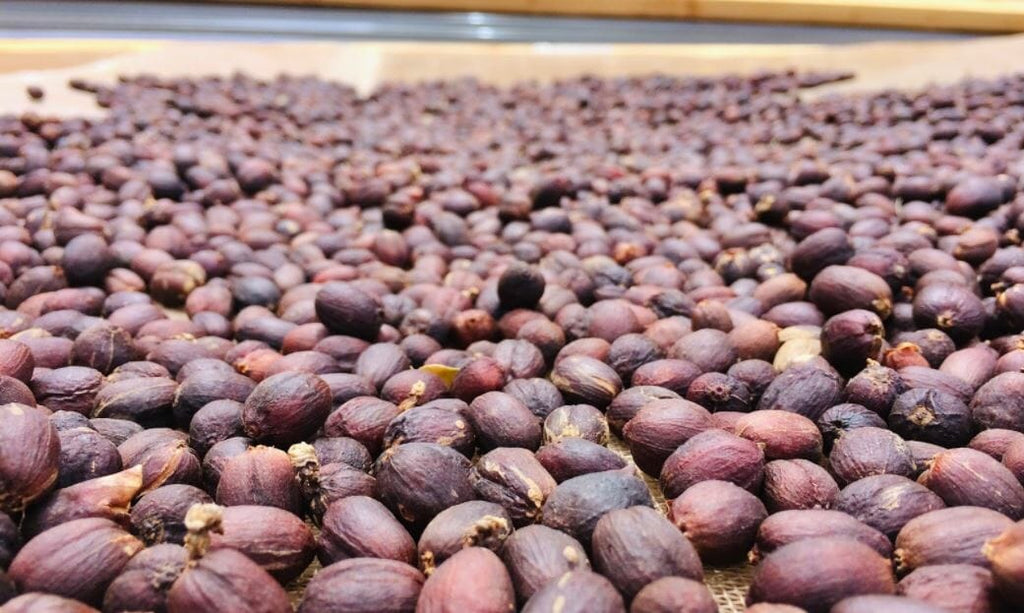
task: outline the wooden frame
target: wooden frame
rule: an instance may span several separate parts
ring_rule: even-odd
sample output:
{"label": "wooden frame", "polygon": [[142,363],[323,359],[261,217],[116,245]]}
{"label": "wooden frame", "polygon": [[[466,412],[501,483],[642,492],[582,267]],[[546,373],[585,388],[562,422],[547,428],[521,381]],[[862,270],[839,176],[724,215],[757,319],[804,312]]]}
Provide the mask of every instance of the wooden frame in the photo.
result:
{"label": "wooden frame", "polygon": [[221,0],[229,2],[258,2],[262,4],[308,5],[410,10],[467,11],[560,15],[790,23],[999,33],[1024,32],[1024,1],[1018,0]]}

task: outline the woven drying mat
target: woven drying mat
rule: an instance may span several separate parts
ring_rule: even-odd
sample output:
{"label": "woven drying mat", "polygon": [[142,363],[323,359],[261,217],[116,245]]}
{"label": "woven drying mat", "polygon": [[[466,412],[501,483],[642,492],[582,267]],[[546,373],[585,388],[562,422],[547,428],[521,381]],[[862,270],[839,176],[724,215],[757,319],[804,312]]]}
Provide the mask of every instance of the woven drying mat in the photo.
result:
{"label": "woven drying mat", "polygon": [[[745,563],[726,567],[704,566],[705,582],[718,604],[720,613],[743,613],[745,609],[745,598],[753,570],[751,565]],[[321,567],[319,561],[315,560],[301,576],[288,584],[287,589],[293,604],[297,607],[310,580]],[[667,515],[668,506],[658,481],[636,469],[643,478],[650,491],[656,507],[661,513]],[[627,447],[622,440],[613,435],[608,447],[622,456],[631,466],[636,467]],[[311,528],[317,533],[317,528],[311,524]]]}
{"label": "woven drying mat", "polygon": [[[303,595],[308,584],[312,578],[322,567],[319,561],[314,558],[313,563],[304,571],[302,575],[291,582],[286,587],[287,591],[293,607],[297,608],[302,599]],[[319,532],[311,523],[311,528]]]}

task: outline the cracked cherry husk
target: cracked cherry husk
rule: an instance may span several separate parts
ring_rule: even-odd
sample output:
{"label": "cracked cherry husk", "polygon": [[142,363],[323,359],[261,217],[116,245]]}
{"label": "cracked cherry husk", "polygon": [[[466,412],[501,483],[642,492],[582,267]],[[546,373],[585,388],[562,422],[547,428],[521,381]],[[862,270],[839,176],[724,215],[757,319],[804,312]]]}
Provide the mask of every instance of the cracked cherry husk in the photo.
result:
{"label": "cracked cherry husk", "polygon": [[512,396],[527,406],[533,414],[542,419],[546,417],[550,412],[564,404],[562,395],[552,382],[546,379],[538,378],[515,379],[507,383],[501,391]]}
{"label": "cracked cherry husk", "polygon": [[966,382],[975,390],[993,377],[996,371],[999,354],[990,347],[983,345],[979,345],[958,350],[950,354],[944,359],[938,367],[940,371],[954,376]]}
{"label": "cracked cherry husk", "polygon": [[44,494],[57,484],[60,456],[59,433],[44,413],[32,407],[12,403],[0,406],[0,486],[0,511],[7,513],[20,513],[27,505]]}
{"label": "cracked cherry husk", "polygon": [[946,609],[937,607],[898,595],[884,594],[869,594],[845,598],[832,607],[831,612],[838,613],[943,613]]}
{"label": "cracked cherry husk", "polygon": [[381,451],[384,436],[389,423],[401,414],[399,408],[392,403],[370,396],[361,396],[349,400],[330,413],[323,425],[324,435],[332,437],[349,437],[361,443],[373,456]]}
{"label": "cracked cherry husk", "polygon": [[[638,385],[621,391],[607,408],[605,414],[611,430],[619,436],[625,424],[631,419],[650,401],[661,399],[681,399],[680,394],[672,390],[655,385]],[[701,373],[697,372],[692,379]]]}
{"label": "cracked cherry husk", "polygon": [[693,402],[682,399],[662,399],[646,403],[622,428],[622,436],[639,468],[652,476],[659,474],[667,458],[680,446],[699,434],[712,428],[711,414],[704,408]]}
{"label": "cracked cherry husk", "polygon": [[135,379],[122,380],[104,385],[95,396],[95,406],[92,415],[96,417],[124,419],[136,422],[145,427],[159,427],[171,425],[172,417],[172,409],[178,385],[174,380],[162,377],[144,377]]}
{"label": "cracked cherry husk", "polygon": [[115,473],[122,469],[122,461],[117,448],[113,443],[94,430],[88,427],[61,430],[58,434],[60,445],[60,462],[57,487],[67,487],[83,481]]}
{"label": "cracked cherry husk", "polygon": [[482,501],[468,501],[449,508],[437,515],[426,527],[420,537],[417,550],[419,565],[429,576],[437,566],[465,547],[483,547],[500,554],[506,540],[514,529],[512,519],[502,506],[492,502]]}
{"label": "cracked cherry husk", "polygon": [[315,543],[312,531],[300,518],[286,511],[273,507],[250,505],[242,505],[222,508],[221,530],[210,535],[210,551],[225,548],[239,551],[258,564],[283,584],[299,576],[313,560],[315,549]]}
{"label": "cracked cherry husk", "polygon": [[372,344],[365,348],[358,356],[355,362],[354,373],[363,377],[370,381],[376,389],[380,389],[391,377],[409,368],[412,364],[403,350],[397,344],[386,342]]}
{"label": "cracked cherry husk", "polygon": [[745,412],[751,410],[752,393],[744,382],[728,374],[713,372],[702,374],[691,382],[686,394],[686,399],[702,406],[712,412],[728,411]]}
{"label": "cracked cherry husk", "polygon": [[699,482],[713,479],[731,482],[749,491],[759,491],[763,480],[764,454],[758,444],[720,429],[711,429],[696,435],[680,446],[667,458],[661,470],[659,479],[666,497],[674,498]]}
{"label": "cracked cherry husk", "polygon": [[106,324],[101,324],[89,328],[81,333],[74,341],[73,350],[73,362],[77,365],[93,368],[105,374],[109,374],[117,367],[136,358],[136,351],[130,334],[122,328]]}
{"label": "cracked cherry husk", "polygon": [[768,361],[756,359],[747,359],[738,362],[729,368],[727,374],[745,385],[750,393],[749,406],[755,406],[763,393],[778,374],[772,364]]}
{"label": "cracked cherry husk", "polygon": [[962,506],[935,510],[923,514],[909,521],[899,532],[895,540],[894,560],[897,571],[903,574],[922,567],[938,564],[970,564],[988,568],[990,564],[983,551],[985,542],[994,538],[1013,525],[1013,521],[1000,513],[982,507]]}
{"label": "cracked cherry husk", "polygon": [[918,481],[934,492],[950,506],[964,505],[991,508],[1017,521],[1024,516],[1024,487],[1006,466],[985,453],[967,448],[957,448],[938,453]]}
{"label": "cracked cherry husk", "polygon": [[203,484],[206,489],[215,494],[220,478],[220,473],[229,460],[247,451],[251,445],[251,441],[243,437],[232,437],[213,445],[204,456],[202,464]]}
{"label": "cracked cherry husk", "polygon": [[475,433],[477,444],[481,450],[488,450],[500,447],[519,447],[535,450],[541,445],[542,429],[537,417],[522,403],[511,396],[502,392],[488,392],[474,399],[464,413]]}
{"label": "cracked cherry husk", "polygon": [[730,343],[735,347],[740,360],[756,359],[771,360],[781,344],[778,337],[779,329],[775,324],[763,320],[753,319],[742,324],[738,325],[729,332]]}
{"label": "cracked cherry husk", "polygon": [[142,550],[127,563],[122,571],[106,590],[103,601],[103,611],[152,611],[160,613],[166,612],[167,591],[186,566],[186,551],[181,545],[167,544],[152,546]]}
{"label": "cracked cherry husk", "polygon": [[887,420],[889,426],[894,432],[907,439],[927,442],[945,447],[957,447],[965,445],[970,439],[972,431],[971,414],[968,406],[957,397],[938,390],[918,388],[908,391],[898,396],[892,406]]}
{"label": "cracked cherry husk", "polygon": [[769,461],[765,466],[763,491],[762,496],[769,511],[774,512],[797,509],[831,508],[839,491],[839,487],[831,475],[821,466],[806,459],[789,459]]}
{"label": "cracked cherry husk", "polygon": [[866,545],[886,559],[892,554],[893,546],[889,539],[877,530],[840,511],[815,509],[781,511],[771,515],[762,522],[757,534],[756,544],[750,555],[750,560],[756,562],[780,547],[802,540],[824,537],[839,537],[855,540]]}
{"label": "cracked cherry husk", "polygon": [[952,610],[982,613],[999,613],[1005,610],[1005,604],[997,592],[992,574],[989,570],[977,566],[962,564],[940,564],[920,568],[908,574],[899,581],[897,588],[898,593],[912,599]]}
{"label": "cracked cherry husk", "polygon": [[94,429],[88,417],[80,413],[69,411],[56,411],[49,415],[49,419],[56,429],[60,432],[77,428]]}
{"label": "cracked cherry husk", "polygon": [[642,365],[664,357],[664,350],[653,340],[643,335],[634,333],[624,335],[617,338],[611,343],[607,360],[608,364],[617,372],[624,381],[628,381],[636,370]]}
{"label": "cracked cherry husk", "polygon": [[8,376],[0,375],[0,403],[4,404],[11,403],[16,403],[25,404],[29,406],[35,406],[36,402],[31,389],[25,384],[18,380]]}
{"label": "cracked cherry husk", "polygon": [[21,532],[26,537],[31,537],[53,527],[74,519],[95,517],[109,519],[124,527],[129,527],[129,508],[142,486],[142,471],[139,465],[117,473],[81,482],[68,487],[56,490],[31,505],[21,522]]}
{"label": "cracked cherry husk", "polygon": [[535,522],[539,518],[543,505],[556,486],[556,482],[531,452],[523,448],[503,447],[492,450],[478,459],[469,476],[470,482],[477,495],[481,498],[501,505],[509,514],[515,525],[519,526]]}
{"label": "cracked cherry husk", "polygon": [[734,425],[733,432],[740,437],[754,441],[760,445],[767,460],[800,458],[816,460],[821,456],[823,443],[820,431],[810,419],[799,414],[787,411],[769,410],[761,410],[741,416]]}
{"label": "cracked cherry husk", "polygon": [[834,315],[856,309],[868,310],[883,318],[888,318],[892,309],[892,292],[885,280],[870,271],[858,267],[837,265],[827,267],[816,274],[811,282],[808,295],[811,301],[827,315]]}
{"label": "cracked cherry husk", "polygon": [[296,372],[286,372],[263,379],[252,391],[245,400],[242,412],[242,424],[245,434],[251,439],[276,445],[289,445],[303,440],[315,433],[323,424],[332,408],[332,396],[329,388],[323,380],[312,374]]}
{"label": "cracked cherry husk", "polygon": [[542,446],[535,454],[538,461],[558,483],[583,474],[620,469],[627,466],[626,459],[606,447],[584,439],[570,437]]}
{"label": "cracked cherry husk", "polygon": [[211,549],[211,534],[222,531],[221,507],[209,504],[200,504],[192,507],[187,514],[185,522],[188,529],[185,545],[187,561],[184,569],[167,592],[167,606],[169,611],[203,610],[242,610],[266,613],[286,613],[292,610],[287,594],[277,581],[254,561],[234,549]]}
{"label": "cracked cherry husk", "polygon": [[376,500],[365,496],[351,496],[331,503],[323,516],[320,533],[317,538],[317,556],[322,564],[327,565],[350,558],[371,557],[395,560],[414,565],[416,558],[416,545],[409,533],[386,507]]}
{"label": "cracked cherry husk", "polygon": [[630,606],[630,613],[670,613],[678,611],[685,611],[689,613],[714,613],[718,612],[718,606],[713,597],[711,592],[703,583],[681,577],[664,577],[649,584],[640,591],[633,600]]}
{"label": "cracked cherry husk", "polygon": [[669,509],[669,519],[695,547],[703,563],[726,564],[742,560],[753,544],[760,524],[768,516],[765,507],[757,497],[732,483],[712,480],[696,484],[671,502]]}
{"label": "cracked cherry husk", "polygon": [[702,372],[698,366],[686,360],[670,359],[654,360],[640,367],[633,373],[631,381],[633,387],[625,390],[619,397],[628,392],[639,387],[659,388],[667,392],[672,392],[677,395],[686,393],[689,386]]}
{"label": "cracked cherry husk", "polygon": [[107,587],[116,577],[130,559],[144,547],[143,543],[108,519],[86,518],[63,523],[40,534],[26,543],[14,558],[8,571],[21,592],[44,592],[75,599],[91,605],[99,605]]}
{"label": "cracked cherry husk", "polygon": [[89,420],[90,426],[116,445],[119,446],[132,436],[144,430],[139,424],[128,420],[105,418],[93,418]]}
{"label": "cracked cherry husk", "polygon": [[424,583],[416,608],[416,613],[453,613],[472,610],[481,613],[507,613],[515,608],[515,595],[511,578],[498,556],[489,550],[481,547],[469,547],[456,553],[437,568]]}
{"label": "cracked cherry husk", "polygon": [[73,430],[77,428],[85,428],[89,430],[95,430],[87,417],[81,413],[70,410],[54,410],[50,415],[50,421],[57,430],[58,433],[67,430]]}
{"label": "cracked cherry husk", "polygon": [[380,394],[382,399],[392,402],[404,410],[427,403],[440,397],[447,392],[447,386],[441,378],[430,372],[420,369],[410,369],[396,374],[389,378],[382,387]]}
{"label": "cracked cherry husk", "polygon": [[952,395],[966,403],[970,401],[974,392],[970,385],[956,377],[931,368],[918,366],[903,367],[899,372],[901,377],[908,389],[935,389]]}
{"label": "cracked cherry husk", "polygon": [[375,478],[365,472],[342,462],[321,465],[314,446],[303,443],[298,443],[289,447],[288,454],[296,473],[295,477],[302,497],[313,521],[318,522],[328,506],[335,501],[351,496],[374,496],[377,490]]}
{"label": "cracked cherry husk", "polygon": [[396,613],[414,613],[425,578],[421,572],[408,564],[391,560],[371,558],[353,558],[326,566],[315,574],[306,587],[302,601],[298,608],[299,613],[327,613],[335,611],[361,610],[374,611],[392,611]]}
{"label": "cracked cherry husk", "polygon": [[861,309],[854,309],[834,315],[826,321],[821,332],[822,355],[839,371],[849,376],[862,370],[869,359],[878,360],[885,336],[885,329],[881,319],[873,312]]}
{"label": "cracked cherry husk", "polygon": [[[927,362],[926,366],[937,368],[951,355],[957,351],[955,343],[948,335],[940,330],[932,328],[925,328],[916,330],[902,332],[892,337],[893,344],[907,344],[916,349]],[[983,350],[983,346],[976,347]]]}
{"label": "cracked cherry husk", "polygon": [[1018,480],[1024,483],[1024,441],[1013,441],[1006,449],[1001,461]]}
{"label": "cracked cherry husk", "polygon": [[505,339],[496,344],[491,355],[501,366],[509,378],[526,379],[540,377],[547,371],[547,366],[543,355],[539,349],[531,343],[523,340],[513,339]]}
{"label": "cracked cherry husk", "polygon": [[[838,228],[824,228],[806,237],[797,244],[791,256],[791,269],[802,279],[808,281],[814,278],[816,274],[827,266],[845,263],[855,253],[850,241],[848,235]],[[800,279],[793,279],[793,284]]]}
{"label": "cracked cherry husk", "polygon": [[962,344],[974,337],[981,331],[985,321],[985,311],[981,300],[967,288],[950,284],[928,284],[916,294],[913,301],[913,319],[919,326],[936,328],[946,333],[958,344]]}
{"label": "cracked cherry husk", "polygon": [[1024,373],[1008,372],[996,376],[981,386],[974,394],[970,404],[972,418],[975,428],[982,430],[993,428],[1007,429],[1019,432],[1024,431]]}
{"label": "cracked cherry husk", "polygon": [[614,510],[607,513],[596,523],[591,544],[592,556],[595,569],[610,579],[619,591],[629,600],[643,587],[654,580],[666,576],[682,576],[697,580],[704,579],[701,563],[696,550],[687,538],[669,521],[656,510],[644,506]]}
{"label": "cracked cherry husk", "polygon": [[351,336],[370,341],[375,340],[382,324],[380,301],[374,296],[349,283],[333,282],[324,285],[317,294],[315,300],[316,316],[334,334]]}
{"label": "cracked cherry husk", "polygon": [[589,570],[591,566],[587,555],[583,547],[577,540],[563,532],[541,525],[532,525],[516,530],[508,535],[500,552],[499,552],[510,574],[519,602],[524,602],[548,583],[573,570]]}
{"label": "cracked cherry husk", "polygon": [[596,573],[585,570],[573,570],[550,582],[538,591],[527,601],[522,609],[523,613],[539,613],[558,610],[567,613],[625,613],[625,607],[622,596],[608,579]]}
{"label": "cracked cherry husk", "polygon": [[261,505],[277,507],[296,514],[300,514],[303,507],[301,495],[290,458],[286,452],[271,447],[258,446],[247,449],[227,460],[221,467],[214,497],[218,504],[225,506],[244,505]]}
{"label": "cracked cherry husk", "polygon": [[971,448],[985,453],[998,460],[1002,460],[1003,456],[1010,446],[1020,440],[1024,440],[1024,433],[1000,428],[985,429],[973,437],[967,446]]}
{"label": "cracked cherry husk", "polygon": [[829,455],[829,466],[841,486],[861,478],[877,474],[894,474],[909,477],[915,473],[916,465],[912,452],[906,442],[896,434],[888,430],[872,427],[864,427],[848,431],[836,440]]}
{"label": "cracked cherry husk", "polygon": [[905,477],[894,475],[873,475],[850,483],[840,492],[835,501],[835,508],[852,516],[881,532],[891,539],[895,539],[900,530],[910,521],[920,515],[946,506],[940,497],[922,485]]}
{"label": "cracked cherry husk", "polygon": [[543,434],[545,445],[566,438],[582,438],[601,445],[607,444],[609,434],[609,429],[607,421],[602,413],[592,406],[586,405],[565,405],[557,408],[546,416],[543,425]]}
{"label": "cracked cherry husk", "polygon": [[21,595],[6,602],[4,606],[4,613],[98,613],[97,609],[75,600],[54,595],[34,592]]}
{"label": "cracked cherry husk", "polygon": [[803,608],[809,613],[827,613],[835,604],[848,597],[863,594],[894,594],[895,586],[890,562],[868,546],[854,540],[842,537],[826,537],[798,541],[781,547],[770,554],[756,567],[747,598],[748,604],[763,602],[790,604]]}
{"label": "cracked cherry husk", "polygon": [[182,544],[186,533],[184,520],[188,509],[195,504],[204,503],[212,503],[213,499],[205,492],[197,487],[185,484],[168,484],[150,491],[137,500],[131,509],[131,531],[148,545],[163,543]]}
{"label": "cracked cherry husk", "polygon": [[155,428],[138,432],[118,446],[123,466],[143,465],[143,493],[165,484],[178,483],[197,485],[201,482],[201,464],[199,458],[187,443],[187,434],[165,428]]}
{"label": "cracked cherry husk", "polygon": [[385,448],[412,442],[423,442],[439,444],[451,447],[468,457],[472,456],[475,446],[475,437],[474,432],[468,421],[458,412],[427,406],[420,406],[404,411],[389,422],[384,432],[383,443]]}
{"label": "cracked cherry husk", "polygon": [[203,406],[192,418],[189,425],[189,443],[200,455],[204,455],[214,444],[233,437],[243,435],[241,420],[242,403],[233,400],[223,399],[210,402]]}
{"label": "cracked cherry husk", "polygon": [[805,363],[791,366],[777,376],[763,393],[757,406],[757,410],[783,410],[798,413],[812,420],[818,419],[824,411],[840,402],[843,386],[842,379],[834,372],[813,363]]}
{"label": "cracked cherry husk", "polygon": [[356,440],[345,437],[319,437],[312,442],[318,460],[324,464],[342,463],[361,471],[368,472],[372,464],[373,460],[366,448]]}
{"label": "cracked cherry husk", "polygon": [[505,386],[506,380],[505,370],[495,358],[482,355],[472,359],[459,369],[459,373],[452,383],[452,395],[466,402],[471,402],[478,396],[491,392],[499,391]]}
{"label": "cracked cherry husk", "polygon": [[380,499],[400,519],[410,526],[422,528],[441,511],[456,504],[477,498],[470,481],[471,464],[465,456],[450,448],[430,443],[411,443],[391,448],[384,452],[378,460],[374,470]]}
{"label": "cracked cherry husk", "polygon": [[1019,602],[1024,595],[1024,529],[1019,522],[1003,532],[998,536],[986,542],[982,549],[991,566],[991,571],[997,589],[1004,599],[1010,604]]}
{"label": "cracked cherry husk", "polygon": [[668,352],[668,356],[675,359],[687,360],[695,364],[704,372],[724,372],[739,359],[737,350],[732,344],[727,334],[719,330],[711,329],[702,329],[689,333],[678,340]]}
{"label": "cracked cherry husk", "polygon": [[896,398],[905,391],[906,387],[898,373],[894,370],[869,360],[867,367],[848,381],[843,392],[843,402],[858,404],[882,416],[886,416]]}
{"label": "cracked cherry husk", "polygon": [[32,379],[33,370],[36,365],[30,348],[23,343],[5,338],[0,340],[0,355],[4,355],[0,360],[0,374],[14,378],[26,384]]}
{"label": "cracked cherry husk", "polygon": [[900,342],[893,347],[882,352],[881,356],[875,356],[875,359],[880,359],[882,364],[898,371],[904,368],[912,366],[917,366],[928,367],[929,363],[919,346],[910,342]]}
{"label": "cracked cherry husk", "polygon": [[175,422],[181,427],[190,424],[197,412],[209,403],[226,400],[244,403],[257,385],[252,379],[236,372],[220,372],[203,370],[192,374],[180,380],[180,384],[174,394],[174,405],[173,410]]}
{"label": "cracked cherry husk", "polygon": [[617,373],[610,366],[593,358],[582,355],[573,355],[557,361],[551,373],[551,380],[567,400],[591,405],[604,410],[622,390],[622,381]]}
{"label": "cracked cherry husk", "polygon": [[376,388],[371,381],[364,377],[353,373],[342,372],[340,373],[327,373],[320,376],[328,385],[331,390],[333,406],[339,406],[356,397],[376,394]]}
{"label": "cracked cherry husk", "polygon": [[533,308],[540,299],[544,291],[545,283],[543,275],[533,267],[520,263],[516,263],[506,268],[498,280],[497,290],[500,302],[503,308],[507,309],[524,308]]}
{"label": "cracked cherry husk", "polygon": [[817,426],[822,435],[825,453],[830,452],[835,441],[847,431],[862,427],[871,427],[886,428],[886,421],[876,413],[861,405],[851,403],[837,404],[825,411],[817,421]]}
{"label": "cracked cherry husk", "polygon": [[90,416],[93,410],[96,396],[103,385],[103,374],[93,368],[77,366],[66,366],[41,373],[32,377],[31,387],[37,401],[54,411],[67,410]]}
{"label": "cracked cherry husk", "polygon": [[589,547],[594,528],[599,519],[610,511],[636,506],[654,507],[650,492],[642,480],[627,471],[607,471],[581,475],[558,484],[545,503],[541,515],[543,525],[563,531]]}

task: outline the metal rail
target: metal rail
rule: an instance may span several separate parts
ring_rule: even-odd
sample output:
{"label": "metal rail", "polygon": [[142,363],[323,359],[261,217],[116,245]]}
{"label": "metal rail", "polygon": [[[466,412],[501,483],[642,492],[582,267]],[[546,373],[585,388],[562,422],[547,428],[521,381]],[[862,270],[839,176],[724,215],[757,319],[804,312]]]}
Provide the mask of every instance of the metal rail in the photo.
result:
{"label": "metal rail", "polygon": [[404,12],[318,7],[275,6],[204,3],[19,0],[0,0],[0,37],[42,37],[165,38],[267,40],[295,39],[497,41],[522,42],[767,43],[837,44],[889,40],[935,40],[963,38],[968,35],[881,29],[598,18],[547,17],[475,12]]}

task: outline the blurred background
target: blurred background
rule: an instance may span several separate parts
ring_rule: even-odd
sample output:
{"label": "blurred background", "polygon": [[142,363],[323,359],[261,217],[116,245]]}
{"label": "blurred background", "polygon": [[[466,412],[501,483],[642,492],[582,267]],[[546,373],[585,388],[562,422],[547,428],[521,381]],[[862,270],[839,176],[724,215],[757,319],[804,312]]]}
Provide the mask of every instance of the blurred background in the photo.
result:
{"label": "blurred background", "polygon": [[774,43],[827,44],[881,41],[958,39],[974,35],[1024,31],[1024,2],[1013,0],[752,0],[362,0],[282,0],[254,3],[230,2],[87,1],[0,0],[0,38],[174,38],[220,40],[406,40],[607,43]]}
{"label": "blurred background", "polygon": [[[347,83],[367,94],[384,82],[472,77],[497,85],[570,77],[585,73],[605,77],[656,73],[717,75],[775,69],[852,72],[857,78],[814,90],[813,94],[892,87],[904,89],[951,82],[967,76],[984,77],[1024,71],[1024,15],[1024,0],[255,0],[208,2],[30,0],[0,0],[0,112],[100,113],[93,99],[67,87],[71,77],[111,82],[119,75],[144,72],[163,76],[244,73],[267,79],[282,73],[307,74]],[[24,93],[27,86],[46,88],[45,100],[30,100]]]}

